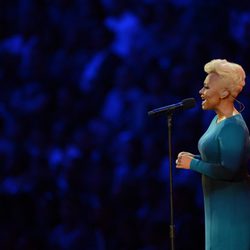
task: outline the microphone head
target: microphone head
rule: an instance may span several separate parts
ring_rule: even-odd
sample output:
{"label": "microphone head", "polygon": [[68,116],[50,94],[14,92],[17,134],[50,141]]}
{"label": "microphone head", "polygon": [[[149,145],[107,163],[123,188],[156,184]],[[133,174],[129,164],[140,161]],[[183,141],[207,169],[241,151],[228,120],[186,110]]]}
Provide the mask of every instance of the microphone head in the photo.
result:
{"label": "microphone head", "polygon": [[183,110],[190,109],[188,108],[193,108],[196,104],[196,102],[194,98],[188,98],[183,100],[182,99]]}

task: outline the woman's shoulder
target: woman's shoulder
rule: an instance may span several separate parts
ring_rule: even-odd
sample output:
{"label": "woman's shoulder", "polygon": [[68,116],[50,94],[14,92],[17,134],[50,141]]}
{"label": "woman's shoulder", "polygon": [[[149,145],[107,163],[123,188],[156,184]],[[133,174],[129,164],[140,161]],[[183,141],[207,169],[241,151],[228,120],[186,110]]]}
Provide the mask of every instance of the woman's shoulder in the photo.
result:
{"label": "woman's shoulder", "polygon": [[224,120],[221,127],[221,132],[225,132],[238,133],[240,132],[249,133],[248,128],[244,120],[244,119],[240,113],[239,113]]}

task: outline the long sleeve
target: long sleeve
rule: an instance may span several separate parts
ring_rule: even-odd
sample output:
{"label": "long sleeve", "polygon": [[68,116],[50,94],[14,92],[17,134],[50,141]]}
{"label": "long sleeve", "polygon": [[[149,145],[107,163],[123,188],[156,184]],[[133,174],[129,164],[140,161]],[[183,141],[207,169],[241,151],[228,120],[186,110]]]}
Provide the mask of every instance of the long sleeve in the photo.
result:
{"label": "long sleeve", "polygon": [[238,176],[241,170],[241,167],[243,163],[242,159],[245,153],[245,144],[246,132],[244,128],[237,123],[228,123],[223,128],[219,134],[217,140],[219,146],[220,156],[219,155],[220,160],[216,163],[214,163],[196,158],[196,157],[192,159],[191,163],[190,168],[200,173],[215,179],[224,180],[232,180]]}
{"label": "long sleeve", "polygon": [[201,160],[201,155],[194,155],[194,158],[200,160]]}

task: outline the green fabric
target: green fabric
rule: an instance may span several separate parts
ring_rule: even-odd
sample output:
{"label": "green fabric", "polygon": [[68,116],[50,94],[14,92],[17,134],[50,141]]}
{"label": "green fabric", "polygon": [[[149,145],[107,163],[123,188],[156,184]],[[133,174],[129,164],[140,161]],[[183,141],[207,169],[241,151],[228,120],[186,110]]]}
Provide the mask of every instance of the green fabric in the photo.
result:
{"label": "green fabric", "polygon": [[206,132],[200,139],[198,145],[200,157],[195,157],[191,162],[190,168],[202,174],[202,181],[204,197],[205,221],[205,228],[206,250],[250,250],[250,184],[247,178],[247,163],[249,156],[249,134],[248,129],[241,115],[237,114],[216,124],[217,116],[215,116]]}

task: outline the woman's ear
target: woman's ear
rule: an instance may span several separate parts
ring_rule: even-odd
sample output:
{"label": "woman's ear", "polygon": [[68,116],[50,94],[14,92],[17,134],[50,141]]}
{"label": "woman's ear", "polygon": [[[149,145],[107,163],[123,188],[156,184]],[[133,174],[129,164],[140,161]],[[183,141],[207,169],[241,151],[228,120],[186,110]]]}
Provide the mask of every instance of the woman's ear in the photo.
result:
{"label": "woman's ear", "polygon": [[222,98],[220,99],[223,99],[229,96],[230,94],[230,92],[226,89],[224,89],[221,93],[220,97]]}

